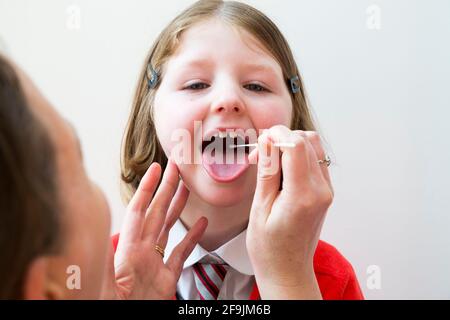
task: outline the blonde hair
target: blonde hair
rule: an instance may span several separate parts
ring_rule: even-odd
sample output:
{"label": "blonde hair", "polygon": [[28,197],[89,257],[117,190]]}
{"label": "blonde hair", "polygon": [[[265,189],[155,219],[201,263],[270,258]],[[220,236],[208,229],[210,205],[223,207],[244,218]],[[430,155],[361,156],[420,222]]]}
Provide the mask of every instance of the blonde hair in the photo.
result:
{"label": "blonde hair", "polygon": [[[295,76],[299,77],[297,84],[300,90],[291,94],[293,109],[291,125],[291,129],[315,131],[315,126],[305,93],[303,83],[293,55],[286,40],[278,28],[268,17],[258,10],[244,3],[233,1],[209,0],[200,0],[189,7],[175,18],[169,24],[159,35],[152,47],[147,57],[140,75],[122,146],[121,163],[122,195],[125,202],[129,201],[136,190],[142,177],[152,162],[158,162],[164,170],[167,163],[167,159],[157,137],[153,116],[153,105],[155,94],[164,75],[164,65],[176,50],[183,32],[196,23],[212,18],[218,18],[231,25],[245,30],[255,37],[280,65],[285,79],[289,79]],[[150,87],[151,74],[149,74],[149,66],[158,72],[158,82]]]}

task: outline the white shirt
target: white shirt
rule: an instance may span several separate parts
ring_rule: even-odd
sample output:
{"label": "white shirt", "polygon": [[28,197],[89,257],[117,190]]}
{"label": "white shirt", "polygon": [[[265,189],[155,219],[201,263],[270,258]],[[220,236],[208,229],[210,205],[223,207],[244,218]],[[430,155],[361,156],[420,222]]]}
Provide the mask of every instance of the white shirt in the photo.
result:
{"label": "white shirt", "polygon": [[[254,277],[254,272],[248,254],[246,246],[246,230],[241,233],[214,251],[209,252],[197,244],[191,254],[185,262],[183,268],[180,278],[177,285],[177,293],[182,299],[189,300],[200,300],[195,283],[193,265],[203,258],[210,256],[217,256],[224,261],[228,265],[227,272],[218,296],[218,300],[248,300],[253,288],[255,282]],[[178,220],[170,231],[167,245],[165,251],[165,261],[168,259],[174,248],[184,237],[188,232],[180,220]]]}

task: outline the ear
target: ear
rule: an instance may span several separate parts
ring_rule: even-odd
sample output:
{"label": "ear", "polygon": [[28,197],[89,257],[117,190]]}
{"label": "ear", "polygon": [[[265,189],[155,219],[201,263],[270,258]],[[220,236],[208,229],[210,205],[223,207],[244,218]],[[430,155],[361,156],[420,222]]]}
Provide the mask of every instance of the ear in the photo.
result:
{"label": "ear", "polygon": [[31,300],[42,300],[47,299],[51,300],[62,299],[64,298],[63,291],[60,286],[55,281],[50,278],[50,272],[49,268],[51,264],[48,257],[43,256],[35,259],[31,262],[29,267],[24,277],[23,298]]}

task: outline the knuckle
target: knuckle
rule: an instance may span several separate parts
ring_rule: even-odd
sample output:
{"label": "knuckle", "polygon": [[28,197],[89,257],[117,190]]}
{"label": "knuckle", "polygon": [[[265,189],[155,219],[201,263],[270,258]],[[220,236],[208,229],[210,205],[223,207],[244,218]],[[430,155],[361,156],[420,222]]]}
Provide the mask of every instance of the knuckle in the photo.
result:
{"label": "knuckle", "polygon": [[268,130],[268,134],[273,138],[277,138],[282,139],[286,136],[288,136],[290,132],[291,132],[289,128],[283,125],[275,125]]}
{"label": "knuckle", "polygon": [[316,197],[315,195],[311,195],[311,196],[306,197],[303,202],[302,206],[304,207],[302,208],[309,209],[314,208],[317,204]]}
{"label": "knuckle", "polygon": [[320,199],[320,203],[322,206],[322,207],[326,208],[330,207],[334,199],[334,195],[332,190],[331,189],[327,187],[328,188],[323,188],[325,189],[321,192]]}
{"label": "knuckle", "polygon": [[305,210],[309,209],[313,207],[317,204],[316,200],[316,196],[313,192],[309,191],[307,191],[302,193],[302,196],[298,197],[297,198],[297,207],[301,208],[301,209]]}
{"label": "knuckle", "polygon": [[301,197],[297,197],[296,206],[302,210],[309,211],[310,209],[319,207],[322,208],[327,208],[333,203],[334,197],[332,190],[328,187],[323,189],[323,191],[314,191],[308,190],[310,191],[303,192]]}
{"label": "knuckle", "polygon": [[309,131],[311,132],[308,132],[308,137],[312,142],[316,143],[320,143],[320,136],[317,132],[313,131]]}
{"label": "knuckle", "polygon": [[303,150],[306,149],[306,143],[305,139],[301,136],[299,136],[294,139],[294,143],[297,149]]}
{"label": "knuckle", "polygon": [[334,200],[334,196],[335,194],[333,186],[330,185],[330,190],[332,198],[332,200]]}

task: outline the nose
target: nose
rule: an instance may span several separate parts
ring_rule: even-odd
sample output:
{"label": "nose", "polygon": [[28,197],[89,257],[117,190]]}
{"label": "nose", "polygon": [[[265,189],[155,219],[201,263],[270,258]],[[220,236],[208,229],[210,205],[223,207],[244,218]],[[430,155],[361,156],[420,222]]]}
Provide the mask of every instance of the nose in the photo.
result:
{"label": "nose", "polygon": [[211,109],[212,113],[219,114],[235,115],[242,114],[245,109],[244,103],[239,94],[239,89],[232,85],[228,85],[223,87],[220,91],[219,95],[214,100],[211,105]]}

